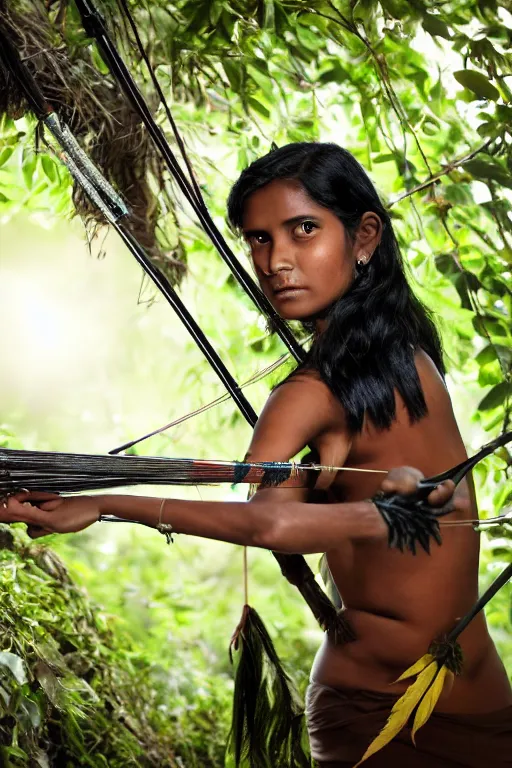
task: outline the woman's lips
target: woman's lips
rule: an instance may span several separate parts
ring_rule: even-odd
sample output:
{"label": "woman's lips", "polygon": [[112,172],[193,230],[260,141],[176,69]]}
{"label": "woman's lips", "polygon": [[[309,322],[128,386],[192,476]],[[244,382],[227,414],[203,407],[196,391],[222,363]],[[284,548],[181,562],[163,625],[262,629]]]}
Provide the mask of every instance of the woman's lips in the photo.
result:
{"label": "woman's lips", "polygon": [[299,286],[287,286],[280,288],[274,290],[274,296],[280,299],[293,298],[306,289]]}

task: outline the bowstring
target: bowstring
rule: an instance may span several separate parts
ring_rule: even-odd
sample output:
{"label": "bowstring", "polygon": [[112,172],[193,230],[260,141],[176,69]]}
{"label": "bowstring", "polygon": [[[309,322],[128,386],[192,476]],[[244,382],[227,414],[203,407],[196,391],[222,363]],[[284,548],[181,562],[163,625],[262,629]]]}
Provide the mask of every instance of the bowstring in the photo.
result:
{"label": "bowstring", "polygon": [[[206,404],[181,416],[165,425],[154,430],[140,437],[128,442],[109,451],[109,455],[115,455],[121,452],[129,449],[151,437],[166,431],[194,417],[206,412],[212,408],[230,399],[230,394],[226,391],[225,393]],[[282,355],[272,363],[256,372],[248,379],[239,385],[240,390],[257,383],[275,371],[285,363],[291,359],[291,353],[287,352]],[[308,344],[313,336],[309,335],[302,343],[302,345]]]}

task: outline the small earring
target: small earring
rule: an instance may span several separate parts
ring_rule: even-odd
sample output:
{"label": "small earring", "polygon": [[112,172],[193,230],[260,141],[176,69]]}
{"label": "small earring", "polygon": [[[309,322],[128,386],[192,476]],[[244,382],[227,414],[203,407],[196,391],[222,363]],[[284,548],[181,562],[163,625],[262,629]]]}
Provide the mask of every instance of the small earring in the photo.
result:
{"label": "small earring", "polygon": [[357,267],[361,268],[365,266],[367,262],[367,258],[365,257],[357,260],[356,265],[357,263]]}

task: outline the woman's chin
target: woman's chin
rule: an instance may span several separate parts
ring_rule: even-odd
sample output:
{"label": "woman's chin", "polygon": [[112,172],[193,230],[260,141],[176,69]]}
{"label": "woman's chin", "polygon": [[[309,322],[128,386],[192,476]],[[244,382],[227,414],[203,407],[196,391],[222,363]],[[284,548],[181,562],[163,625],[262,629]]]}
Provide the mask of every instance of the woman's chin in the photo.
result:
{"label": "woman's chin", "polygon": [[303,322],[311,320],[315,315],[311,310],[304,309],[296,307],[287,307],[279,306],[275,308],[278,314],[283,320],[288,321],[303,321]]}

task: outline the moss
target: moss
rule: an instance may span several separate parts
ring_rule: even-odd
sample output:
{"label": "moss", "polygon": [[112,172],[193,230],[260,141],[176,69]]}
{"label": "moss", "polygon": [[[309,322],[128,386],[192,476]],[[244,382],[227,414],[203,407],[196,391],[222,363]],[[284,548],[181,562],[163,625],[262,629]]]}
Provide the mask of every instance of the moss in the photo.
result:
{"label": "moss", "polygon": [[183,720],[173,710],[165,669],[148,659],[129,641],[118,633],[116,627],[72,580],[62,562],[49,548],[33,544],[20,529],[0,525],[0,584],[2,611],[0,619],[0,763],[4,766],[88,766],[92,768],[141,766],[176,767],[185,765],[218,766],[223,764],[223,745],[211,734],[217,731],[212,715],[190,708],[190,734],[183,727]]}

